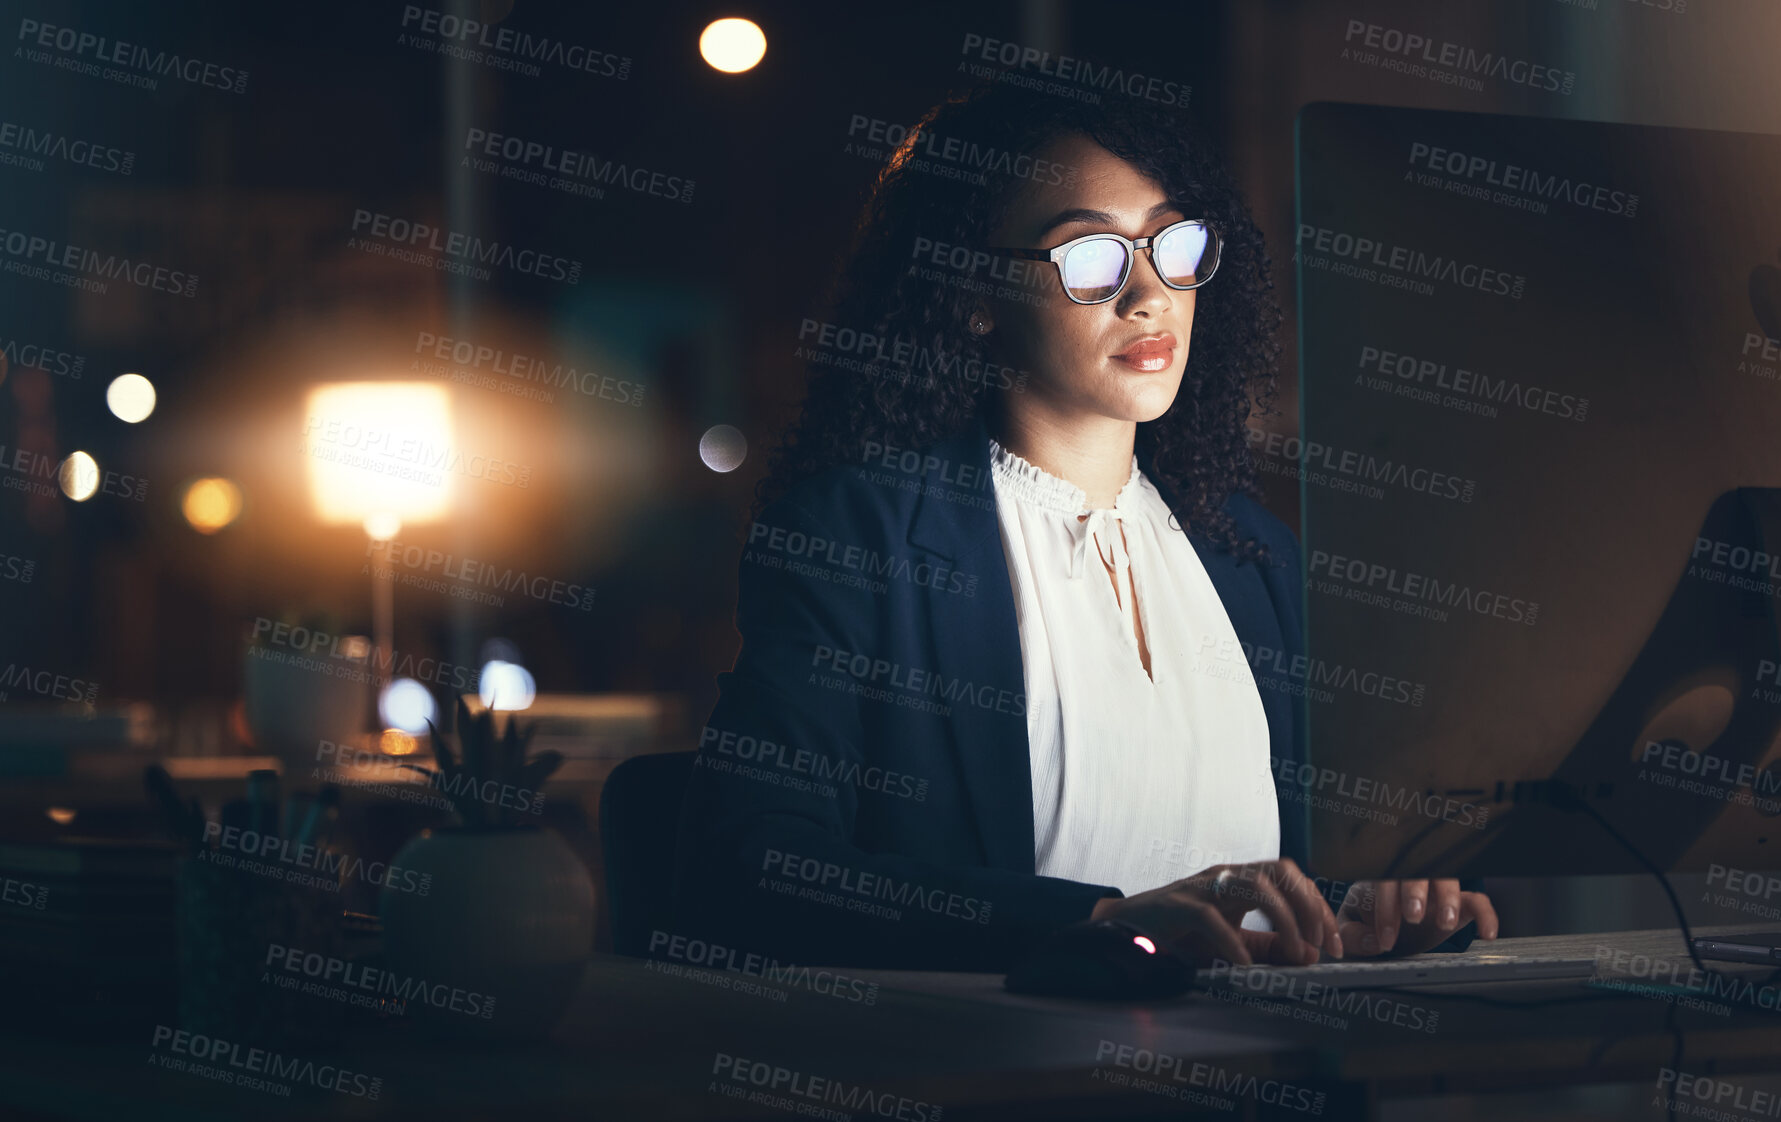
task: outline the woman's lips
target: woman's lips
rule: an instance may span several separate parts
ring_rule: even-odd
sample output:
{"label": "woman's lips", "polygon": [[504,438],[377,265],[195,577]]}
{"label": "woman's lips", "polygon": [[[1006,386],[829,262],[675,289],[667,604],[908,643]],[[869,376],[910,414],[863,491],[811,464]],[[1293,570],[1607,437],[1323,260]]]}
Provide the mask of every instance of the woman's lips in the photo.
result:
{"label": "woman's lips", "polygon": [[1137,372],[1155,373],[1165,370],[1172,364],[1175,346],[1172,340],[1163,339],[1137,343],[1122,353],[1112,356],[1113,360]]}

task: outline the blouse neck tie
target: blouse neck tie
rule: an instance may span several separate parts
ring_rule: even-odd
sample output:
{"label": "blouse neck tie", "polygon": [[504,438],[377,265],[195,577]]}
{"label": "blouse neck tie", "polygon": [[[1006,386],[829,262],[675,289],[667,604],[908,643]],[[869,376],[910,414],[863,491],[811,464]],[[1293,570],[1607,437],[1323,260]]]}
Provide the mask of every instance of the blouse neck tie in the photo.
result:
{"label": "blouse neck tie", "polygon": [[1142,476],[1135,454],[1127,481],[1116,496],[1113,507],[1088,509],[1086,492],[1078,486],[1046,472],[990,439],[990,457],[999,488],[1014,497],[1061,515],[1074,539],[1068,573],[1072,579],[1082,576],[1091,542],[1104,563],[1113,567],[1116,576],[1122,576],[1131,565],[1121,522],[1143,515],[1147,499]]}
{"label": "blouse neck tie", "polygon": [[[1077,519],[1072,529],[1076,536],[1070,571],[1072,579],[1079,578],[1084,572],[1085,558],[1092,542],[1103,563],[1112,567],[1116,578],[1122,578],[1130,565],[1130,557],[1120,523],[1126,512],[1116,506],[1111,508],[1097,508],[1090,511],[1087,519]],[[1124,587],[1122,579],[1118,586]]]}

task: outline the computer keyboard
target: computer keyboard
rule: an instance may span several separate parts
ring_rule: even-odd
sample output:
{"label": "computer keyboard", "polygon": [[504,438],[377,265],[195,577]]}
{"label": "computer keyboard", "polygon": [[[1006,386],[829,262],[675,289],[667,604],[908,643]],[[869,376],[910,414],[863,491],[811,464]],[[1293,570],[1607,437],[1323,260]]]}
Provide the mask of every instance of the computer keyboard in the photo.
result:
{"label": "computer keyboard", "polygon": [[1266,994],[1313,983],[1343,989],[1358,989],[1576,977],[1589,977],[1595,973],[1594,958],[1483,953],[1427,954],[1395,959],[1341,960],[1306,966],[1217,966],[1199,969],[1194,984],[1206,988],[1226,988]]}

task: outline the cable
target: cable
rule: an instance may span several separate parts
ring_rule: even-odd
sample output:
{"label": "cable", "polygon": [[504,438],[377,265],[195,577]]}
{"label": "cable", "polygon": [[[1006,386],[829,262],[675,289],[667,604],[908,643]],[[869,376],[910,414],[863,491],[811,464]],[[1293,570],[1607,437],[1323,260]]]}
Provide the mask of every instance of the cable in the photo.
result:
{"label": "cable", "polygon": [[[1580,810],[1591,817],[1647,871],[1657,878],[1667,897],[1675,914],[1691,959],[1703,975],[1732,983],[1734,990],[1739,983],[1750,984],[1747,979],[1709,968],[1694,949],[1692,931],[1679,899],[1665,873],[1598,812],[1565,787],[1554,784],[1549,790],[1561,793],[1551,800],[1553,805],[1568,811]],[[1586,1001],[1616,999],[1618,994],[1578,996],[1519,1002],[1472,994],[1446,994],[1444,998],[1507,1008],[1531,1008]],[[1426,991],[1381,987],[1382,992],[1429,997]],[[1766,988],[1781,979],[1781,968],[1771,972],[1755,989]],[[1671,1029],[1678,1035],[1677,1054],[1682,1050],[1682,1031],[1678,1025]],[[1673,1022],[1676,1007],[1673,1001],[1667,1021]]]}
{"label": "cable", "polygon": [[[1675,1033],[1676,1042],[1671,1056],[1670,1071],[1680,1072],[1682,1059],[1684,1052],[1684,1033],[1677,1019],[1677,1006],[1673,1001],[1666,1017],[1666,1027]],[[1673,1093],[1667,1096],[1666,1111],[1667,1117],[1674,1119],[1681,1097],[1679,1093]]]}
{"label": "cable", "polygon": [[[1531,801],[1540,801],[1566,812],[1581,812],[1587,815],[1620,846],[1628,852],[1639,866],[1656,878],[1665,893],[1681,931],[1685,948],[1694,966],[1707,976],[1733,982],[1742,981],[1738,977],[1708,967],[1696,949],[1691,928],[1682,905],[1666,874],[1594,807],[1588,803],[1568,784],[1554,780],[1529,785],[1529,793],[1535,796]],[[1388,865],[1384,876],[1388,876],[1419,842],[1432,831],[1426,827],[1400,849]]]}
{"label": "cable", "polygon": [[1644,869],[1657,878],[1675,914],[1683,936],[1685,946],[1696,967],[1708,974],[1731,978],[1706,966],[1693,945],[1692,931],[1680,901],[1665,873],[1603,816],[1565,784],[1552,784],[1547,789],[1555,793],[1552,804],[1565,811],[1581,811],[1589,816]]}

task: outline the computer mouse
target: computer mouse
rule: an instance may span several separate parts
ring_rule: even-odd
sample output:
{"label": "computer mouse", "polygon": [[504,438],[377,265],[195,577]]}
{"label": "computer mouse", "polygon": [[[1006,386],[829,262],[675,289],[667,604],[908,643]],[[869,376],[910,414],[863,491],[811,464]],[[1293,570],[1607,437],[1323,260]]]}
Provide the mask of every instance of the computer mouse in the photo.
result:
{"label": "computer mouse", "polygon": [[1194,975],[1193,966],[1126,924],[1108,920],[1088,920],[1068,925],[1051,934],[1010,970],[1005,979],[1005,988],[1013,992],[1049,996],[1101,999],[1143,999],[1176,996],[1189,988]]}

